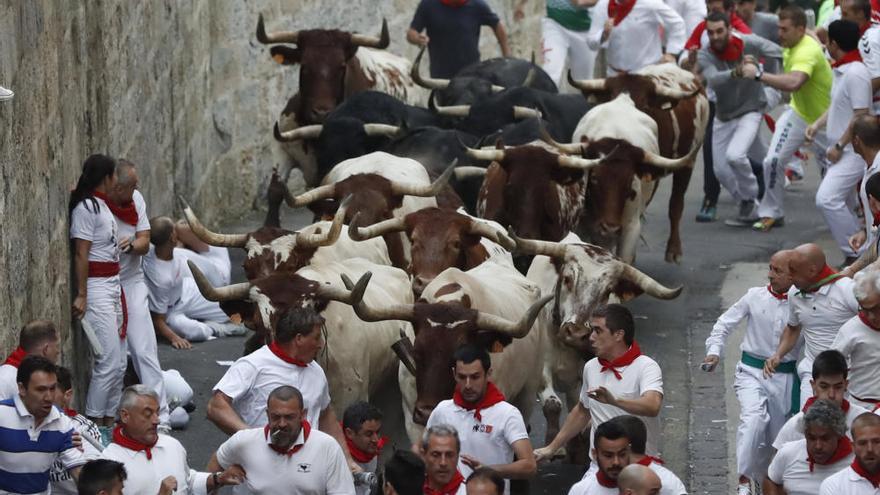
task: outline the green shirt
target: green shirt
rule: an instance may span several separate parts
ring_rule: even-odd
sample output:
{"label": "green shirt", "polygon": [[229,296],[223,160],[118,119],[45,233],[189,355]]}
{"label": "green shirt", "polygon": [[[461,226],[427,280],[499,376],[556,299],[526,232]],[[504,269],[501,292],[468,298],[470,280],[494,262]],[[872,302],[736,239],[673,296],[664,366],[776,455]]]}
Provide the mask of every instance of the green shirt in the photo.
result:
{"label": "green shirt", "polygon": [[783,49],[783,68],[786,73],[797,71],[805,73],[808,77],[807,82],[798,90],[792,93],[790,107],[810,125],[826,111],[830,104],[830,94],[833,77],[831,68],[825,57],[822,49],[818,42],[809,36],[805,35],[794,47]]}
{"label": "green shirt", "polygon": [[547,17],[553,20],[568,30],[580,32],[589,31],[591,24],[591,19],[588,10],[583,7],[577,7],[571,4],[571,0],[547,0]]}

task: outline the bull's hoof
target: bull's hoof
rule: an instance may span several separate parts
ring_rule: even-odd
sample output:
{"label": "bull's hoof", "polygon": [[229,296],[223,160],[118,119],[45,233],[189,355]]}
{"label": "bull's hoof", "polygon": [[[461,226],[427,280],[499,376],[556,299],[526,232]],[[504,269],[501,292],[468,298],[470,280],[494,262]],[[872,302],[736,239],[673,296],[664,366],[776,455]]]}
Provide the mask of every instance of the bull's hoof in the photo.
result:
{"label": "bull's hoof", "polygon": [[665,261],[669,263],[673,263],[680,264],[683,254],[680,248],[676,249],[672,248],[668,248],[665,255]]}
{"label": "bull's hoof", "polygon": [[543,413],[546,420],[546,425],[545,445],[550,443],[558,433],[560,429],[560,419],[562,408],[562,404],[558,397],[551,397],[546,399],[542,408]]}

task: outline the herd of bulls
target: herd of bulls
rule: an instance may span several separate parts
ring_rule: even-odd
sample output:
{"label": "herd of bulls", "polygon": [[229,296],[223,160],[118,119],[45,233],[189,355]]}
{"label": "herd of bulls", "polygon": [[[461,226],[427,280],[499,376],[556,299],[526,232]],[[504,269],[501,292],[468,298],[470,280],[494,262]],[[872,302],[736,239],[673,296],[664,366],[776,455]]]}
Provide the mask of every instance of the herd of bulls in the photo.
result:
{"label": "herd of bulls", "polygon": [[[632,266],[643,213],[663,176],[674,176],[666,261],[678,261],[682,254],[679,227],[685,193],[708,118],[706,94],[692,74],[671,65],[655,65],[638,72],[599,80],[569,81],[583,94],[559,94],[551,79],[531,61],[495,58],[467,68],[450,81],[420,76],[421,53],[413,63],[384,51],[390,41],[386,24],[378,39],[330,29],[267,33],[260,16],[256,39],[271,46],[272,57],[281,64],[300,64],[300,92],[289,100],[274,131],[314,188],[294,197],[275,174],[268,189],[269,209],[264,226],[248,234],[220,234],[207,230],[184,200],[184,213],[193,231],[208,244],[245,249],[246,282],[214,288],[193,264],[189,264],[205,298],[219,302],[228,314],[239,314],[253,332],[246,353],[272,338],[274,325],[291,309],[313,306],[326,319],[326,347],[318,360],[327,373],[335,409],[341,412],[351,401],[364,400],[398,377],[408,432],[414,441],[437,403],[452,396],[454,384],[449,362],[455,347],[476,342],[492,351],[495,382],[509,400],[520,408],[526,421],[537,396],[541,400],[551,439],[558,427],[562,393],[571,404],[577,397],[582,366],[590,355],[588,315],[611,298],[626,300],[643,293],[662,299],[676,298],[682,288],[669,289]],[[280,209],[284,205],[310,208],[317,222],[296,232],[281,228]]]}

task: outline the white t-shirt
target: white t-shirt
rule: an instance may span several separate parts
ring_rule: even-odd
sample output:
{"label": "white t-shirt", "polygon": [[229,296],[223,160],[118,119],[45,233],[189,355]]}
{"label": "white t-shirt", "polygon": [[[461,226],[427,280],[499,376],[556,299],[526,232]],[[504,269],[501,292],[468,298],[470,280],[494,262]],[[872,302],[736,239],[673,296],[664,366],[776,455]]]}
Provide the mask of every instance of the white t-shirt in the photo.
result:
{"label": "white t-shirt", "polygon": [[806,440],[802,439],[784,445],[776,454],[768,469],[768,478],[774,483],[783,487],[787,495],[813,495],[817,494],[822,483],[825,479],[845,468],[852,462],[854,455],[850,455],[841,460],[829,465],[815,464],[812,473],[809,468],[808,455],[806,445]]}
{"label": "white t-shirt", "polygon": [[846,277],[840,277],[833,282],[822,286],[815,292],[798,295],[799,289],[793,286],[789,291],[788,296],[790,310],[788,320],[788,324],[792,326],[801,326],[805,345],[805,358],[812,362],[818,354],[830,347],[840,327],[848,320],[857,314],[859,306],[853,293],[853,280]]}
{"label": "white t-shirt", "polygon": [[661,481],[661,486],[660,495],[687,495],[687,489],[679,477],[663,465],[656,462],[649,462],[648,467],[657,474]]}
{"label": "white t-shirt", "polygon": [[[752,288],[719,317],[706,341],[707,354],[721,356],[725,342],[730,333],[735,330],[743,318],[747,318],[746,333],[740,349],[756,357],[765,359],[775,353],[789,313],[788,299],[780,300],[773,296],[766,286]],[[796,345],[785,357],[783,361],[796,361],[800,346]]]}
{"label": "white t-shirt", "polygon": [[8,364],[3,364],[0,368],[0,400],[6,399],[14,396],[18,394],[17,374],[18,368]]}
{"label": "white t-shirt", "polygon": [[880,399],[880,373],[878,373],[877,365],[880,361],[880,331],[873,330],[862,322],[859,316],[855,316],[841,327],[831,347],[841,352],[847,359],[849,365],[848,384],[847,390],[849,394],[860,399]]}
{"label": "white t-shirt", "polygon": [[300,495],[353,495],[355,491],[352,476],[341,448],[332,437],[314,428],[305,442],[302,429],[294,445],[304,445],[301,450],[289,456],[275,451],[270,447],[263,427],[238,431],[218,448],[216,455],[220,466],[227,467],[236,464],[241,465],[247,474],[244,484],[235,489],[236,493]]}
{"label": "white t-shirt", "polygon": [[265,413],[268,395],[277,387],[287,385],[295,387],[302,393],[305,407],[308,411],[307,421],[318,428],[320,415],[330,404],[329,386],[324,371],[314,360],[305,367],[301,367],[281,361],[266,345],[256,351],[237,360],[229,369],[213,389],[219,391],[232,398],[234,408],[245,423],[252,427],[257,427],[265,424],[267,420]]}
{"label": "white t-shirt", "polygon": [[850,466],[829,477],[823,482],[819,491],[819,495],[880,495],[880,488],[875,488],[872,483],[854,471]]}
{"label": "white t-shirt", "polygon": [[859,52],[871,78],[876,78],[880,77],[880,27],[876,23],[872,23],[862,36],[859,43]]}
{"label": "white t-shirt", "polygon": [[189,468],[187,458],[187,452],[180,442],[172,437],[159,433],[157,443],[151,449],[152,459],[147,459],[145,452],[128,449],[111,442],[103,451],[101,457],[119,462],[125,465],[127,476],[123,488],[123,495],[153,495],[158,493],[162,480],[169,476],[174,476],[177,482],[177,495],[207,495],[207,479],[211,474],[203,472],[198,472]]}
{"label": "white t-shirt", "polygon": [[[137,232],[150,231],[150,226],[149,219],[145,202],[140,192],[136,189],[133,194],[133,202],[138,215],[137,225],[134,226],[127,223],[114,216],[117,226],[118,235],[120,240],[131,237],[132,242]],[[120,254],[120,278],[123,283],[135,280],[143,274],[141,266],[141,260],[142,256],[130,252]]]}
{"label": "white t-shirt", "polygon": [[[100,458],[101,452],[96,445],[100,445],[101,434],[96,424],[81,414],[74,416],[69,416],[71,424],[78,433],[83,436],[82,443],[83,453],[84,459],[91,460]],[[62,461],[59,458],[52,467],[50,473],[51,494],[77,495],[76,483],[69,471],[65,469]]]}
{"label": "white t-shirt", "polygon": [[172,307],[181,299],[184,273],[188,268],[179,258],[173,257],[170,261],[159,259],[155,253],[155,248],[151,244],[149,252],[143,258],[143,270],[149,294],[149,301],[150,311],[159,314],[167,314]]}
{"label": "white t-shirt", "polygon": [[619,488],[608,488],[601,485],[597,479],[597,471],[589,470],[584,476],[582,480],[573,485],[569,490],[568,495],[619,495]]}
{"label": "white t-shirt", "polygon": [[[97,205],[97,211],[91,199],[87,199],[76,205],[72,212],[70,222],[70,238],[86,240],[92,243],[89,252],[88,261],[107,262],[119,262],[120,256],[118,241],[117,225],[114,217],[106,203],[101,198],[93,198]],[[118,276],[111,277],[89,277],[88,282],[88,288],[90,297],[95,291],[99,294],[117,298],[120,290]]]}
{"label": "white t-shirt", "polygon": [[184,268],[183,272],[184,278],[192,278],[192,274],[187,265],[187,261],[193,261],[215,288],[230,285],[231,275],[231,266],[227,248],[214,246],[209,246],[209,250],[204,253],[198,253],[186,248],[174,248],[174,258],[179,258]]}
{"label": "white t-shirt", "polygon": [[[593,400],[587,394],[588,390],[603,386],[617,398],[636,399],[649,391],[656,391],[662,395],[663,391],[662,373],[660,368],[654,360],[644,355],[640,355],[628,366],[617,368],[622,377],[619,381],[610,370],[603,373],[598,358],[593,358],[585,364],[583,372],[583,382],[580,394],[580,401],[591,413],[590,451],[592,456],[593,438],[597,426],[615,417],[630,414],[622,409]],[[660,426],[659,417],[646,417],[638,416],[645,424],[647,428],[647,435],[646,454],[657,457],[660,435]]]}
{"label": "white t-shirt", "polygon": [[[831,103],[829,108],[826,129],[826,133],[831,143],[838,142],[850,124],[854,111],[858,109],[870,109],[872,105],[872,98],[871,77],[867,68],[864,63],[856,61],[844,64],[833,69],[834,78],[831,93]],[[853,153],[852,145],[848,144],[845,149]]]}
{"label": "white t-shirt", "polygon": [[[859,190],[860,201],[864,212],[871,212],[866,189],[866,184],[870,178],[880,170],[880,152],[875,157],[872,164],[866,170],[863,178],[860,183]],[[872,243],[876,241],[876,228],[871,220],[871,215],[866,215],[865,225],[866,239],[862,249],[870,249]]]}
{"label": "white t-shirt", "polygon": [[[789,418],[780,430],[772,445],[778,451],[788,443],[804,439],[804,434],[801,430],[801,423],[804,413],[799,412],[790,418]],[[846,435],[851,438],[851,426],[853,421],[861,414],[869,411],[855,404],[850,403],[846,415]]]}

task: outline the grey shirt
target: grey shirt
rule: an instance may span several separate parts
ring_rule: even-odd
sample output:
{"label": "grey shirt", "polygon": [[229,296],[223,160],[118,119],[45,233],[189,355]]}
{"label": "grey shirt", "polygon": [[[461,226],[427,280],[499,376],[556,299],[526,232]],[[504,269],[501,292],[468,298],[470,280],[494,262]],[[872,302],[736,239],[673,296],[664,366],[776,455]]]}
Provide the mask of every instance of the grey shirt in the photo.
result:
{"label": "grey shirt", "polygon": [[708,87],[712,89],[716,96],[716,111],[715,118],[721,121],[729,121],[751,112],[764,111],[767,103],[763,84],[759,81],[733,77],[733,71],[745,55],[751,55],[759,60],[763,60],[764,70],[769,73],[778,72],[782,55],[781,47],[759,36],[751,35],[738,35],[744,42],[743,53],[737,61],[725,61],[716,56],[708,45],[698,51],[698,63]]}
{"label": "grey shirt", "polygon": [[778,17],[774,14],[762,12],[755,12],[753,17],[749,25],[755,35],[759,36],[775,43],[779,44],[778,25]]}

